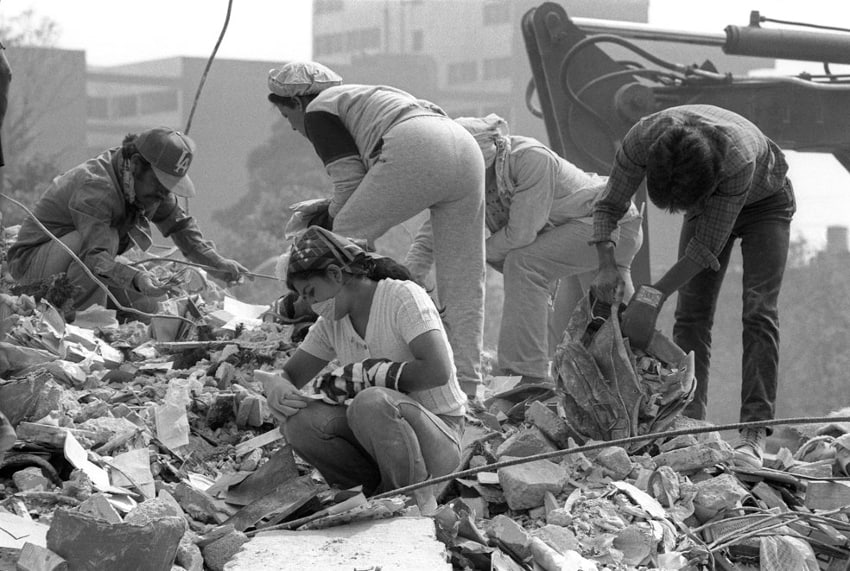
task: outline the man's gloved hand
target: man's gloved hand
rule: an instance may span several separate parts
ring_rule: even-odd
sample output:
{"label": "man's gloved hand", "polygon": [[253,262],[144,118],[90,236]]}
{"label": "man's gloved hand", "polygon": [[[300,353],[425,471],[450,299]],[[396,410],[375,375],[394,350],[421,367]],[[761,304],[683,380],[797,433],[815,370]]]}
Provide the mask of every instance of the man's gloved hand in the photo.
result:
{"label": "man's gloved hand", "polygon": [[641,285],[621,315],[621,328],[623,336],[629,338],[631,346],[643,350],[648,346],[654,334],[659,311],[664,301],[664,296],[662,292],[650,286]]}
{"label": "man's gloved hand", "polygon": [[133,279],[133,284],[137,290],[146,296],[152,298],[164,296],[172,290],[173,286],[162,282],[153,275],[146,272],[138,272]]}
{"label": "man's gloved hand", "polygon": [[[248,269],[238,262],[231,259],[222,259],[217,265],[215,270],[208,270],[213,277],[229,284],[242,283],[243,276],[250,273]],[[248,279],[254,279],[250,277]]]}
{"label": "man's gloved hand", "polygon": [[337,404],[343,404],[347,399],[351,398],[364,389],[371,386],[380,386],[398,390],[398,383],[405,363],[392,362],[386,359],[367,359],[363,361],[349,364],[321,376],[316,386],[316,393],[321,394],[330,402]]}

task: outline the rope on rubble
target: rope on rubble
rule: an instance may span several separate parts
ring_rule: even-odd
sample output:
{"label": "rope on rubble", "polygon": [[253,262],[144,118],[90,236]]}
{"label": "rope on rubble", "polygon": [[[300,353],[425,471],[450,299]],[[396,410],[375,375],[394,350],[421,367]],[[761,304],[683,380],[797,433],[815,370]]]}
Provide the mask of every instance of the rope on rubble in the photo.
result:
{"label": "rope on rubble", "polygon": [[635,443],[664,438],[671,438],[679,436],[752,428],[761,428],[786,425],[820,424],[836,422],[850,422],[850,416],[829,416],[825,417],[801,417],[744,422],[729,424],[693,427],[652,433],[596,443],[519,458],[498,462],[437,477],[376,495],[371,499],[380,499],[410,492],[425,487],[459,478],[465,478],[486,471],[493,471],[500,468],[522,464],[540,460],[544,460],[615,446],[625,446]]}
{"label": "rope on rubble", "polygon": [[105,284],[94,275],[80,258],[76,255],[74,251],[70,248],[51,232],[34,214],[30,209],[20,202],[12,198],[4,193],[0,192],[0,196],[24,210],[27,214],[49,238],[58,244],[81,268],[87,275],[99,288],[105,292],[107,296],[115,305],[118,310],[119,310],[149,318],[159,317],[176,318],[191,324],[195,323],[191,320],[181,316],[169,314],[152,314],[130,307],[123,306],[116,298]]}

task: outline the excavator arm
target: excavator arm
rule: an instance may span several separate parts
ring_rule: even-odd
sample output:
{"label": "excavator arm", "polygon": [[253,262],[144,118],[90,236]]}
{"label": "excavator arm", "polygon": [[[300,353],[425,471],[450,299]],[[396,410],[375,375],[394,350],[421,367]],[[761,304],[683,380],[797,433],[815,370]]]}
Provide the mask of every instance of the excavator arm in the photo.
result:
{"label": "excavator arm", "polygon": [[[828,63],[850,63],[850,33],[814,32],[759,27],[757,11],[752,14],[750,26],[727,26],[725,36],[662,31],[638,24],[605,26],[604,21],[571,20],[560,5],[548,2],[524,14],[522,29],[542,114],[553,149],[585,169],[608,172],[618,142],[638,119],[661,109],[682,104],[712,104],[732,110],[750,119],[783,149],[832,153],[850,171],[850,77],[828,73]],[[635,44],[630,38],[720,46],[730,55],[746,55],[825,62],[825,75],[738,77],[718,72],[709,62],[699,66],[666,61]],[[603,50],[602,46],[619,46],[637,56],[641,61],[616,61]],[[580,27],[576,22],[591,23]]]}

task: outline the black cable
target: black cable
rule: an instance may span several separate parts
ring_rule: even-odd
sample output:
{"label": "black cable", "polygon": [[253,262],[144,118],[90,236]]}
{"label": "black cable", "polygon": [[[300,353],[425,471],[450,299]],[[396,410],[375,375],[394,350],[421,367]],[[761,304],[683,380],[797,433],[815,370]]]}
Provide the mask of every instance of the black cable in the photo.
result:
{"label": "black cable", "polygon": [[764,22],[776,23],[802,27],[808,27],[816,29],[828,30],[844,32],[850,32],[850,29],[838,27],[820,25],[801,22],[774,19],[762,16],[760,16],[759,21]]}
{"label": "black cable", "polygon": [[541,460],[545,460],[573,454],[615,446],[625,447],[631,444],[665,438],[672,438],[678,436],[752,428],[762,428],[785,425],[816,424],[822,424],[836,422],[850,422],[850,416],[830,416],[826,417],[802,417],[693,427],[634,436],[565,449],[542,453],[521,458],[516,458],[468,469],[429,479],[424,481],[372,496],[371,499],[380,499],[407,493],[428,486],[461,478],[465,478],[484,471],[494,471],[500,468]]}

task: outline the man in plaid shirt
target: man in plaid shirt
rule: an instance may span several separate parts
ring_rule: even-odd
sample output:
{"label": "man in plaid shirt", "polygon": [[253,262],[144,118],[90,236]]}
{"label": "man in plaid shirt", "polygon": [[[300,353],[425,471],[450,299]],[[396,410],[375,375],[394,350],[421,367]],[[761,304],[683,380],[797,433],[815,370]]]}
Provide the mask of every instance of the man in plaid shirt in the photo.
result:
{"label": "man in plaid shirt", "polygon": [[[704,420],[706,412],[712,325],[718,295],[736,237],[741,239],[743,262],[743,346],[741,422],[766,420],[774,417],[779,358],[778,301],[789,245],[791,219],[796,207],[792,185],[786,175],[788,168],[783,152],[752,123],[736,113],[711,105],[682,105],[648,115],[630,129],[617,153],[607,187],[594,209],[594,239],[599,259],[599,270],[592,287],[596,296],[612,303],[623,283],[614,263],[614,230],[642,181],[646,177],[648,196],[655,205],[672,213],[682,212],[685,218],[680,236],[679,259],[655,284],[641,286],[621,317],[623,333],[635,347],[645,347],[650,342],[661,305],[672,293],[679,291],[673,338],[684,351],[695,351],[697,388],[695,397],[684,414]],[[766,429],[742,429],[736,449],[736,461],[749,466],[761,466]]]}

